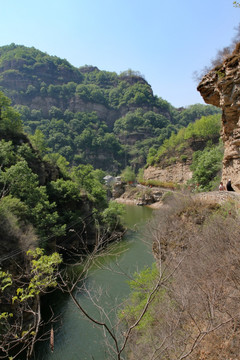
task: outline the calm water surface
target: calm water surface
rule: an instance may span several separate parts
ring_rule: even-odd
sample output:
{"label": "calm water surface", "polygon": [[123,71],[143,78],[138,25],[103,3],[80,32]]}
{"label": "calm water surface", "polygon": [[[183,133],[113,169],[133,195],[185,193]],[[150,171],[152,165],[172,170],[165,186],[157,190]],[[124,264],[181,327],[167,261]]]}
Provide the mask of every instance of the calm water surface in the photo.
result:
{"label": "calm water surface", "polygon": [[[92,268],[84,285],[91,294],[97,304],[103,306],[106,313],[109,314],[109,318],[112,323],[116,323],[116,306],[122,303],[127,298],[130,291],[127,281],[128,276],[131,276],[134,272],[142,269],[146,266],[151,265],[153,261],[153,257],[151,252],[151,248],[143,241],[146,236],[146,225],[152,214],[152,209],[144,207],[130,206],[126,206],[125,222],[129,230],[120,243],[114,246],[114,251],[121,254],[117,256],[105,256],[101,261],[103,268]],[[69,298],[60,294],[54,297],[52,307],[55,315],[58,314],[61,316],[61,326],[57,325],[55,328],[55,338],[54,351],[52,354],[47,342],[37,347],[36,360],[107,360],[106,349],[103,330],[98,327],[92,325],[80,312]],[[77,293],[77,297],[82,306],[93,316],[101,321],[101,316],[87,295],[85,290]]]}

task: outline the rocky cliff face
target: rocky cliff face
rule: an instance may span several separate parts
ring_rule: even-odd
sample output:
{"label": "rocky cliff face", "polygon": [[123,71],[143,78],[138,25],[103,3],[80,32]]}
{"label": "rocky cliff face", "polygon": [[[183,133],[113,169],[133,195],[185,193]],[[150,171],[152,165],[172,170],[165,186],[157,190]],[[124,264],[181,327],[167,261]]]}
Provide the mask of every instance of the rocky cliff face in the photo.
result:
{"label": "rocky cliff face", "polygon": [[[187,146],[182,149],[174,148],[169,150],[160,157],[159,163],[154,166],[148,166],[144,171],[144,180],[158,180],[165,183],[186,184],[192,177],[193,173],[190,167],[192,163],[193,155],[196,151],[203,151],[205,148],[209,139],[200,139],[192,138],[187,141]],[[219,140],[219,135],[216,137],[212,137],[211,140],[213,144],[218,144]],[[171,163],[171,158],[176,160]],[[185,160],[181,159],[185,156]]]}
{"label": "rocky cliff face", "polygon": [[190,180],[192,176],[192,172],[190,169],[190,165],[189,163],[177,162],[176,164],[170,165],[164,168],[163,167],[159,167],[149,166],[144,172],[144,179],[146,180],[157,179],[162,181],[163,182],[171,182],[181,184],[183,184]]}
{"label": "rocky cliff face", "polygon": [[240,191],[240,113],[240,43],[238,43],[233,53],[224,60],[221,65],[217,66],[204,76],[197,88],[206,103],[214,105],[222,109],[222,138],[225,150],[224,153],[222,179],[225,184],[230,177],[234,188],[238,191]]}

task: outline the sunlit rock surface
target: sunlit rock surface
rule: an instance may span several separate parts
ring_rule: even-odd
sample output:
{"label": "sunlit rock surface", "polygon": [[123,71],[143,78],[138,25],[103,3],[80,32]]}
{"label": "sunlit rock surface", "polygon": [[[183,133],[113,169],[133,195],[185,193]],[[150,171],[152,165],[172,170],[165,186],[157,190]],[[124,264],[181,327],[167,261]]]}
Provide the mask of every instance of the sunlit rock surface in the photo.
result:
{"label": "sunlit rock surface", "polygon": [[197,88],[206,103],[214,105],[222,109],[222,138],[225,148],[224,153],[222,179],[225,184],[229,178],[230,179],[235,190],[240,191],[240,43],[238,43],[233,53],[224,60],[221,64],[217,66],[204,76]]}

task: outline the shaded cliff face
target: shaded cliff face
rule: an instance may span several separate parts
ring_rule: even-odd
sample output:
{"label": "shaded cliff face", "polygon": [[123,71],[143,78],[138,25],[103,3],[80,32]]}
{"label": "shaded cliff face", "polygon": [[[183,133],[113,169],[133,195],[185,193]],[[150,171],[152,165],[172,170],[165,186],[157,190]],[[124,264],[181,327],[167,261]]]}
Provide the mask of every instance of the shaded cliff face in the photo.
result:
{"label": "shaded cliff face", "polygon": [[240,43],[238,43],[233,53],[228,58],[224,60],[222,64],[216,67],[204,76],[197,89],[200,93],[206,103],[214,105],[222,109],[222,132],[221,134],[224,145],[224,151],[222,179],[225,184],[230,177],[234,188],[238,191],[240,191]]}

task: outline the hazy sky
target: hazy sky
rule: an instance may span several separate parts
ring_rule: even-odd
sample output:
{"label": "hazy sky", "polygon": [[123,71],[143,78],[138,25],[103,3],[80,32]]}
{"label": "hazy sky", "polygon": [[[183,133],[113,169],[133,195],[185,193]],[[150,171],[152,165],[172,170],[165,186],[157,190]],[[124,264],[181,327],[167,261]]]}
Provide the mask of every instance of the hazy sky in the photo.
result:
{"label": "hazy sky", "polygon": [[0,46],[14,43],[37,48],[42,51],[68,60],[72,65],[79,67],[86,64],[96,66],[101,70],[114,71],[118,73],[128,69],[139,71],[151,85],[155,94],[170,102],[174,106],[178,107],[204,102],[196,89],[197,84],[193,79],[193,71],[199,71],[208,65],[218,50],[230,44],[236,32],[234,28],[240,23],[240,9],[233,8],[233,0],[94,0],[9,0],[1,1],[0,20]]}

